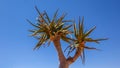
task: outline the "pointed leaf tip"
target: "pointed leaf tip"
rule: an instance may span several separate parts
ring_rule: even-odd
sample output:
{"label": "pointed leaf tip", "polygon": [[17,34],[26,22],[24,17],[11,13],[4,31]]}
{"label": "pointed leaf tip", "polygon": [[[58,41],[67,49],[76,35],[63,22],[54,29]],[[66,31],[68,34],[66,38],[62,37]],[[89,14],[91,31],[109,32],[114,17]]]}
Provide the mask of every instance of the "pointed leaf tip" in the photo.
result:
{"label": "pointed leaf tip", "polygon": [[25,20],[33,26],[39,28],[37,25],[33,24],[30,20],[27,19]]}
{"label": "pointed leaf tip", "polygon": [[38,8],[37,7],[36,5],[35,8],[39,15],[41,14]]}

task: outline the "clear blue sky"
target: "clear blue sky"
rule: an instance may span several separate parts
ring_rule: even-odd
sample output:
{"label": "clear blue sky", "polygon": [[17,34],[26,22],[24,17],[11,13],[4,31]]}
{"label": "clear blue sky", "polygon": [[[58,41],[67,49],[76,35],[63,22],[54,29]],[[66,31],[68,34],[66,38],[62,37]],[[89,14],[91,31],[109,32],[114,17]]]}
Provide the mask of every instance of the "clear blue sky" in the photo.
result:
{"label": "clear blue sky", "polygon": [[[120,30],[119,32],[120,26],[120,0],[0,0],[0,68],[57,68],[59,63],[58,62],[57,54],[52,44],[49,48],[40,48],[40,50],[34,51],[32,50],[34,46],[37,42],[37,40],[31,37],[29,37],[30,33],[26,30],[34,28],[24,19],[29,19],[34,22],[37,16],[37,12],[35,11],[34,6],[37,5],[40,10],[41,11],[42,11],[46,10],[49,14],[51,17],[53,13],[54,13],[56,9],[60,8],[60,14],[63,12],[67,12],[68,14],[67,18],[72,19],[76,18],[77,21],[78,16],[84,16],[85,18],[85,23],[86,29],[87,29],[95,25],[97,26],[97,29],[92,33],[92,37],[97,38],[103,37],[107,37],[110,39],[109,40],[101,42],[101,44],[94,44],[92,45],[98,48],[103,50],[101,51],[86,51],[86,61],[85,65],[82,65],[81,60],[79,59],[73,64],[69,67],[72,68],[120,68],[120,43],[119,45],[120,39]],[[65,45],[63,44],[63,46],[67,46]]]}

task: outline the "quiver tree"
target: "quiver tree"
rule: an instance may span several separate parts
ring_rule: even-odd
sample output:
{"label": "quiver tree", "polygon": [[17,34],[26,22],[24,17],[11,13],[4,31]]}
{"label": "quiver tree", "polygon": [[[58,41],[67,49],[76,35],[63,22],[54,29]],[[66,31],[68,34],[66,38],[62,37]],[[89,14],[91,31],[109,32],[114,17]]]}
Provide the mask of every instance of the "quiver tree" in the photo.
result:
{"label": "quiver tree", "polygon": [[[76,26],[75,21],[74,24],[70,25],[66,25],[66,22],[73,22],[72,20],[66,20],[64,19],[66,15],[67,14],[64,14],[59,17],[58,16],[58,9],[54,14],[54,15],[52,19],[48,16],[47,12],[45,11],[42,13],[39,11],[37,7],[34,8],[37,10],[37,11],[39,15],[37,21],[36,25],[35,23],[34,25],[31,21],[27,20],[30,24],[34,26],[37,29],[31,30],[28,31],[32,32],[32,36],[38,39],[38,43],[37,44],[34,48],[34,50],[37,49],[39,49],[43,44],[48,43],[48,47],[50,44],[50,42],[53,42],[57,52],[60,64],[59,63],[59,68],[69,68],[69,65],[73,63],[77,60],[80,55],[84,61],[84,50],[87,49],[97,49],[95,48],[86,46],[85,43],[90,42],[94,42],[99,43],[99,41],[105,40],[107,39],[93,39],[89,37],[90,33],[96,28],[94,27],[88,31],[86,32],[84,31],[83,22],[84,21],[83,17],[81,22],[79,18],[79,28],[76,28]],[[64,52],[62,50],[60,40],[61,39],[70,44],[65,50],[65,51],[67,50],[68,52],[68,56],[70,57],[65,57]],[[70,37],[66,36],[70,34],[74,34],[71,36],[75,36],[75,38]],[[68,29],[71,27],[74,26],[74,30],[72,31]],[[74,56],[70,56],[70,52],[71,53],[75,51]]]}

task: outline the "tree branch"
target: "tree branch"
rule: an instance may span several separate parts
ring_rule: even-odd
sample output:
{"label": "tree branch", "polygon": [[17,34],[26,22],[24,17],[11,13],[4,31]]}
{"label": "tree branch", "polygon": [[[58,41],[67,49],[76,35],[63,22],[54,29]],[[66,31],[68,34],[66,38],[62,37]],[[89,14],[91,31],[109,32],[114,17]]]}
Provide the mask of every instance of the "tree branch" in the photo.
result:
{"label": "tree branch", "polygon": [[66,61],[66,59],[63,53],[60,42],[60,36],[58,35],[57,34],[54,38],[53,42],[58,54],[59,60],[61,63]]}
{"label": "tree branch", "polygon": [[78,50],[80,49],[76,50],[76,52],[73,57],[68,57],[67,60],[68,63],[71,64],[76,61],[81,54],[80,50]]}

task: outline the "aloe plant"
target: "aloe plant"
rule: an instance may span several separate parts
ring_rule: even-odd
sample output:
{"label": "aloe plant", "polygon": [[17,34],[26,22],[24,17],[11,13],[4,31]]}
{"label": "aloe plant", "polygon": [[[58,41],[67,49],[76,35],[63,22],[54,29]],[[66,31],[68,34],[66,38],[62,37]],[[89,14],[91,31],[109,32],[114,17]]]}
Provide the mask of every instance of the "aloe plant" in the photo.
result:
{"label": "aloe plant", "polygon": [[79,24],[77,29],[75,21],[74,23],[74,33],[75,39],[71,39],[73,42],[73,44],[72,44],[66,48],[70,50],[68,50],[68,55],[74,51],[75,49],[75,53],[73,57],[67,58],[70,59],[71,59],[71,63],[72,63],[80,56],[82,58],[83,64],[85,60],[85,52],[84,54],[85,50],[85,49],[94,50],[99,50],[97,48],[88,46],[85,44],[88,42],[94,42],[98,44],[99,43],[101,42],[99,41],[107,40],[107,38],[104,38],[94,39],[90,37],[90,34],[95,30],[96,26],[93,27],[87,31],[84,30],[84,18],[83,16],[81,22],[79,17]]}
{"label": "aloe plant", "polygon": [[[53,18],[49,17],[49,16],[45,10],[43,13],[41,13],[36,6],[35,8],[39,15],[37,19],[37,23],[33,24],[30,20],[27,19],[27,20],[31,25],[35,27],[36,28],[28,31],[32,32],[32,36],[38,39],[38,42],[34,48],[35,49],[33,50],[38,49],[46,43],[48,43],[48,47],[50,44],[50,42],[53,42],[57,52],[60,64],[59,63],[59,68],[69,68],[69,66],[77,60],[79,56],[83,59],[83,63],[85,58],[84,50],[87,49],[95,49],[97,48],[87,46],[86,43],[88,42],[92,42],[99,43],[99,41],[106,40],[106,38],[100,39],[94,39],[90,37],[89,36],[96,27],[91,28],[91,29],[86,32],[85,33],[84,26],[84,19],[83,17],[81,22],[79,18],[79,25],[77,29],[75,22],[76,23],[75,21],[74,24],[68,25],[66,25],[66,22],[74,22],[71,20],[65,20],[65,18],[66,14],[62,14],[59,18],[58,15],[58,10],[54,13]],[[64,40],[65,42],[69,43],[68,47],[64,50],[66,51],[68,48],[68,56],[70,57],[65,57],[64,52],[62,50],[61,46],[60,39]],[[74,53],[75,51],[74,56],[70,56],[70,52],[71,54],[74,50]],[[71,34],[73,36],[75,36],[75,38],[73,37],[69,37],[67,36]],[[72,30],[68,29],[71,27],[73,26],[74,29]]]}

